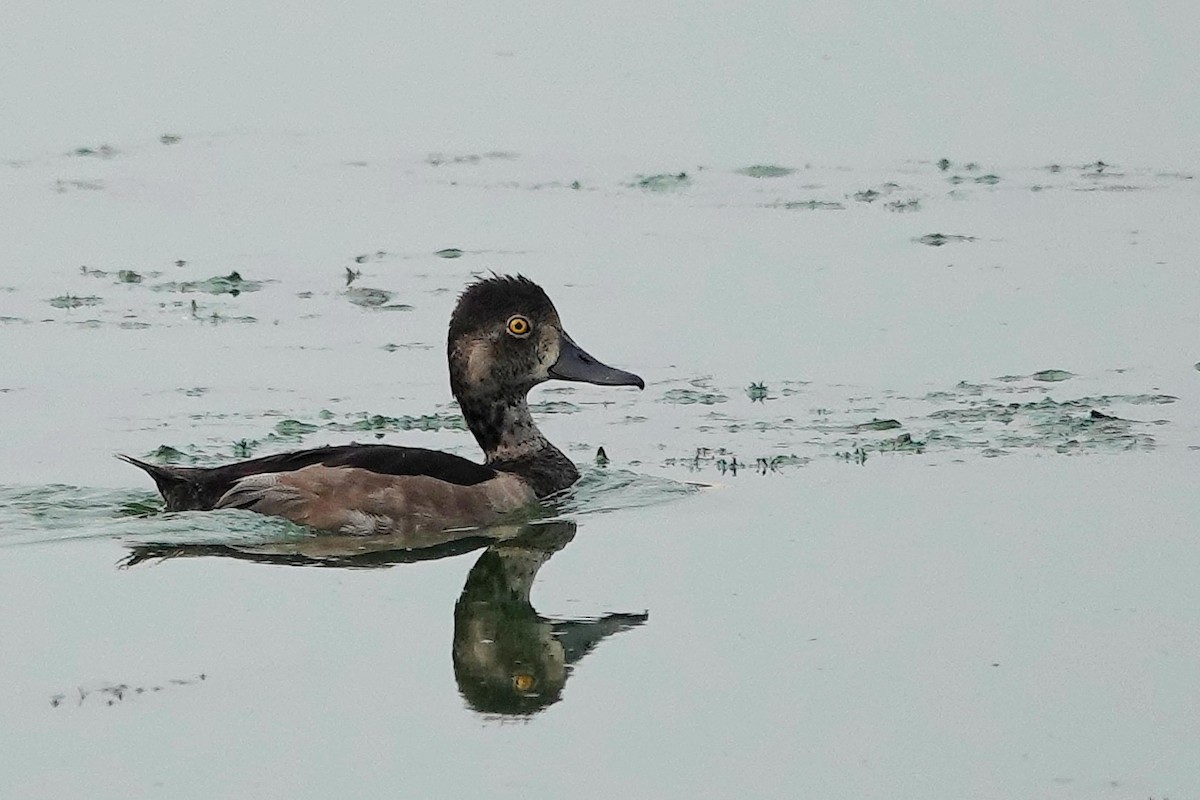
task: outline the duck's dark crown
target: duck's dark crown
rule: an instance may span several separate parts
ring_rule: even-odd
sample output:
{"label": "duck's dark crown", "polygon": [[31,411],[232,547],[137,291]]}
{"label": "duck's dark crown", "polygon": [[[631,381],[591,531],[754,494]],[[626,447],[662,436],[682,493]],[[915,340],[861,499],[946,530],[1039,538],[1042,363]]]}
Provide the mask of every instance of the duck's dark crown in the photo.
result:
{"label": "duck's dark crown", "polygon": [[539,317],[556,313],[553,304],[543,289],[531,280],[521,275],[513,276],[494,275],[479,280],[465,288],[461,294],[451,317],[449,328],[449,338],[451,345],[459,337],[471,334],[488,326],[501,324],[515,312]]}

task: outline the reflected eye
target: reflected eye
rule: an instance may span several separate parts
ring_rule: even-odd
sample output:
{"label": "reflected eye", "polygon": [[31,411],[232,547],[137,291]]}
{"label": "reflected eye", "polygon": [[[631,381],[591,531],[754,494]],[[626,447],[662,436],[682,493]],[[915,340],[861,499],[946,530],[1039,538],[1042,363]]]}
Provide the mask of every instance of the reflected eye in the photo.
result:
{"label": "reflected eye", "polygon": [[531,331],[531,324],[527,318],[521,315],[514,315],[508,319],[506,327],[509,334],[519,338],[524,338],[528,336]]}
{"label": "reflected eye", "polygon": [[528,692],[535,686],[535,680],[532,675],[524,674],[518,674],[512,677],[514,686],[519,692]]}

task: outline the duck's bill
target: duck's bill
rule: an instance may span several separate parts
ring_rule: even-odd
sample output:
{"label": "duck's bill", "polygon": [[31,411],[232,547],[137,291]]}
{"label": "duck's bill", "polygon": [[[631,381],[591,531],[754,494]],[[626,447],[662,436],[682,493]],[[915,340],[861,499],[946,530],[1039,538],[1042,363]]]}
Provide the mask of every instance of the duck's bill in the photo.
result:
{"label": "duck's bill", "polygon": [[549,370],[549,377],[564,380],[586,382],[599,385],[614,386],[636,386],[640,389],[644,389],[644,381],[637,375],[608,366],[600,362],[581,348],[564,332],[561,336],[559,358]]}

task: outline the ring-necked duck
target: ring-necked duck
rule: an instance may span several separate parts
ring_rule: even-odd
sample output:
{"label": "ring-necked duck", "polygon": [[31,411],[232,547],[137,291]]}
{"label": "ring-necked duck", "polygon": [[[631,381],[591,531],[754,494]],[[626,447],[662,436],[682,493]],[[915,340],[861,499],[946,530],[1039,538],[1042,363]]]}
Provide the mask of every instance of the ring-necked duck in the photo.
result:
{"label": "ring-necked duck", "polygon": [[354,444],[297,451],[208,468],[155,465],[125,456],[120,457],[146,471],[154,479],[170,510],[240,508],[277,516],[318,529],[361,534],[403,533],[485,525],[504,514],[570,486],[580,476],[573,462],[542,435],[530,415],[526,395],[534,386],[551,379],[645,388],[641,377],[602,364],[575,344],[564,330],[551,300],[541,288],[525,277],[496,276],[477,281],[462,292],[450,321],[447,349],[451,388],[467,424],[486,456],[484,465],[445,452],[381,444]]}

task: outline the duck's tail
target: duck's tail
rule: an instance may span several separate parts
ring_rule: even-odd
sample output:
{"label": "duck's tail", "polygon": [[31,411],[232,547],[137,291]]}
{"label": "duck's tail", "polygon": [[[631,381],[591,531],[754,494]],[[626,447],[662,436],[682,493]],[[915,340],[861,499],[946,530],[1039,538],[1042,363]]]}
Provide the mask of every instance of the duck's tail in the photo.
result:
{"label": "duck's tail", "polygon": [[118,458],[143,470],[155,481],[158,490],[166,502],[166,510],[171,511],[212,509],[212,505],[204,486],[197,476],[204,471],[193,467],[181,467],[149,463],[123,454],[117,454]]}

